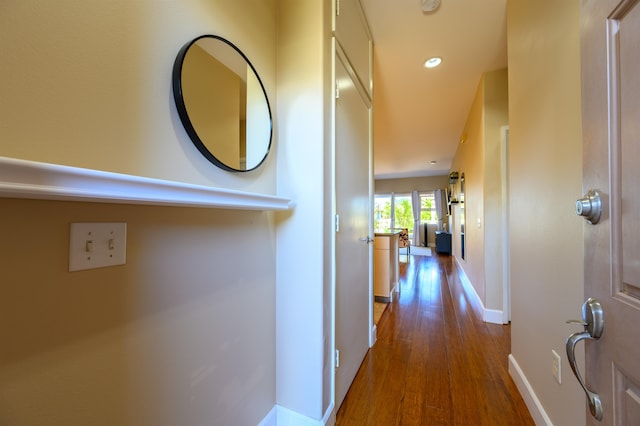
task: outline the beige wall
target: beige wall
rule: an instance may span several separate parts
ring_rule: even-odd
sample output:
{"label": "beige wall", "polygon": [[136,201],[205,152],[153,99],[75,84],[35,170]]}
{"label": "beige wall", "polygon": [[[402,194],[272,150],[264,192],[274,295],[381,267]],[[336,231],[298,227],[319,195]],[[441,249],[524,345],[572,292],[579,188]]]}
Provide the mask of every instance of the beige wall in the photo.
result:
{"label": "beige wall", "polygon": [[[454,253],[482,301],[485,308],[489,310],[502,311],[502,247],[501,240],[502,224],[501,215],[502,207],[501,190],[502,186],[500,149],[501,139],[500,128],[508,124],[508,108],[507,69],[484,73],[481,78],[461,138],[464,142],[459,145],[452,164],[452,170],[458,172],[461,179],[464,173],[465,184],[464,204],[459,204],[453,211],[459,216],[464,215],[465,227],[465,258],[461,256],[461,237],[458,232],[452,234]],[[461,186],[458,181],[453,192],[455,197]],[[456,223],[462,223],[463,217],[456,217]]]}
{"label": "beige wall", "polygon": [[[462,135],[465,142],[459,144],[450,170],[459,172],[459,179],[464,173],[465,183],[464,204],[459,204],[451,211],[458,216],[465,215],[465,259],[461,258],[461,237],[459,232],[455,232],[452,236],[452,244],[453,252],[480,297],[484,303],[485,297],[484,270],[484,233],[476,225],[478,219],[483,220],[484,138],[484,117],[483,113],[484,97],[484,78],[481,78]],[[462,218],[456,216],[456,223],[461,224]],[[456,226],[455,231],[460,230]]]}
{"label": "beige wall", "polygon": [[484,271],[486,287],[484,304],[486,308],[498,311],[503,311],[503,226],[502,209],[503,205],[502,194],[501,127],[508,125],[508,73],[506,69],[486,73],[483,78],[484,82],[484,154],[483,215],[480,225],[484,231]]}
{"label": "beige wall", "polygon": [[[253,212],[0,199],[3,272],[0,294],[2,353],[0,360],[0,410],[4,425],[105,425],[256,424],[269,412],[275,401],[274,299],[275,243],[268,214]],[[67,272],[69,223],[84,221],[126,221],[128,225],[127,265],[72,273]],[[251,267],[229,267],[240,263],[242,259],[251,259]],[[250,244],[239,244],[238,237],[246,239]]]}
{"label": "beige wall", "polygon": [[[99,425],[258,424],[276,403],[275,292],[275,224],[271,213],[1,199],[1,244],[0,320],[0,423],[14,425]],[[209,164],[189,141],[179,121],[171,93],[171,66],[180,47],[195,36],[212,32],[228,37],[246,53],[258,70],[275,105],[276,1],[250,0],[115,1],[101,2],[11,0],[3,3],[0,18],[0,94],[0,155],[267,193],[275,193],[275,152],[257,172],[233,175]],[[126,266],[67,273],[69,222],[123,221],[128,223],[127,262]]]}
{"label": "beige wall", "polygon": [[[585,398],[570,370],[565,356],[564,343],[568,335],[577,329],[564,323],[567,319],[579,317],[583,296],[583,221],[574,214],[574,203],[581,193],[582,167],[581,126],[579,0],[565,1],[545,0],[534,2],[526,0],[510,0],[508,4],[510,152],[509,158],[510,180],[510,235],[512,303],[512,354],[553,424],[559,426],[585,424]],[[562,357],[563,385],[556,384],[551,371],[551,353],[553,349]],[[583,353],[578,353],[578,359],[583,363]]]}
{"label": "beige wall", "polygon": [[0,22],[0,53],[4,59],[0,80],[2,132],[0,155],[180,181],[271,193],[275,186],[274,155],[267,159],[267,166],[246,174],[232,174],[214,167],[196,150],[184,131],[177,115],[171,92],[172,66],[178,50],[197,35],[214,33],[230,39],[245,53],[259,72],[271,101],[275,102],[275,46],[276,28],[275,1],[245,0],[233,2],[224,0],[170,0],[159,2],[152,0],[93,2],[25,0],[4,2]]}
{"label": "beige wall", "polygon": [[278,5],[278,43],[277,47],[278,77],[277,83],[279,128],[278,173],[277,185],[279,194],[295,200],[296,205],[294,211],[278,214],[277,301],[277,403],[316,422],[324,417],[332,406],[333,346],[332,275],[332,229],[331,128],[331,44],[331,3],[323,0],[279,0]]}
{"label": "beige wall", "polygon": [[375,179],[375,194],[390,194],[391,192],[400,193],[409,193],[413,190],[426,191],[447,188],[449,184],[448,175],[437,176],[408,178],[386,179]]}

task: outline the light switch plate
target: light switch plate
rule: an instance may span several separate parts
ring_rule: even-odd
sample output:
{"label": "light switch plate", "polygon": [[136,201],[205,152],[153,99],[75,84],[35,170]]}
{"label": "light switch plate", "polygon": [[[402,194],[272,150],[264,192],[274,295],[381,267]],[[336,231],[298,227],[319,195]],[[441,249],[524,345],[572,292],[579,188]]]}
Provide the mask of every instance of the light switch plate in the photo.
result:
{"label": "light switch plate", "polygon": [[70,229],[69,267],[69,271],[76,271],[126,264],[126,223],[72,223]]}

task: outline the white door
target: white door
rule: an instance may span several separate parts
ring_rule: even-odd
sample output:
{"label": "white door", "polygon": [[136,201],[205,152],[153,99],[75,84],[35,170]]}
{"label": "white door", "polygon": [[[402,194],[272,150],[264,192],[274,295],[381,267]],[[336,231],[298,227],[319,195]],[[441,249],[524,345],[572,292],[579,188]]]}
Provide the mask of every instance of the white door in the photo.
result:
{"label": "white door", "polygon": [[339,56],[336,54],[336,74],[337,92],[335,104],[335,115],[336,211],[339,218],[339,229],[336,233],[335,345],[339,355],[335,376],[335,404],[339,407],[349,388],[369,347],[369,337],[372,320],[372,305],[373,293],[370,283],[370,247],[373,245],[368,243],[371,229],[371,201],[369,189],[371,172],[370,165],[370,105],[366,98],[362,97]]}
{"label": "white door", "polygon": [[[588,424],[621,425],[640,425],[640,10],[639,1],[601,0],[582,0],[582,50],[583,154],[583,191],[596,190],[602,194],[602,216],[596,224],[585,224],[585,298],[595,298],[601,303],[604,321],[603,335],[597,340],[586,340],[586,388],[598,394],[602,407],[602,421],[598,422],[589,414]],[[590,207],[595,208],[595,204],[585,200],[575,207],[587,215]]]}

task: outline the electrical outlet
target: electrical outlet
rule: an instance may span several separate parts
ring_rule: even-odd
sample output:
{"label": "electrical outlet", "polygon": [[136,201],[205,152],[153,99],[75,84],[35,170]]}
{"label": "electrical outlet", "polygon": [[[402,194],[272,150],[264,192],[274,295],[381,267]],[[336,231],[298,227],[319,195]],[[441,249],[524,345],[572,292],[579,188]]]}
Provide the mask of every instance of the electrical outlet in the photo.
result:
{"label": "electrical outlet", "polygon": [[552,372],[554,377],[558,383],[559,384],[561,384],[561,359],[559,355],[554,351],[556,350],[552,350]]}

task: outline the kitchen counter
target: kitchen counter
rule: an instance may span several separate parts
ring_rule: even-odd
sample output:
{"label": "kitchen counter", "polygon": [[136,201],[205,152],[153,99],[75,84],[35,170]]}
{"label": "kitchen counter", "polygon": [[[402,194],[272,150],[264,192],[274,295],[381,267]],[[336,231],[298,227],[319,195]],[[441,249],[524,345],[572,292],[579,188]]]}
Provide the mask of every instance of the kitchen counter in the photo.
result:
{"label": "kitchen counter", "polygon": [[399,249],[398,244],[400,231],[393,231],[391,232],[376,232],[374,238],[374,294],[375,300],[383,302],[391,302],[393,297],[393,293],[399,291]]}

